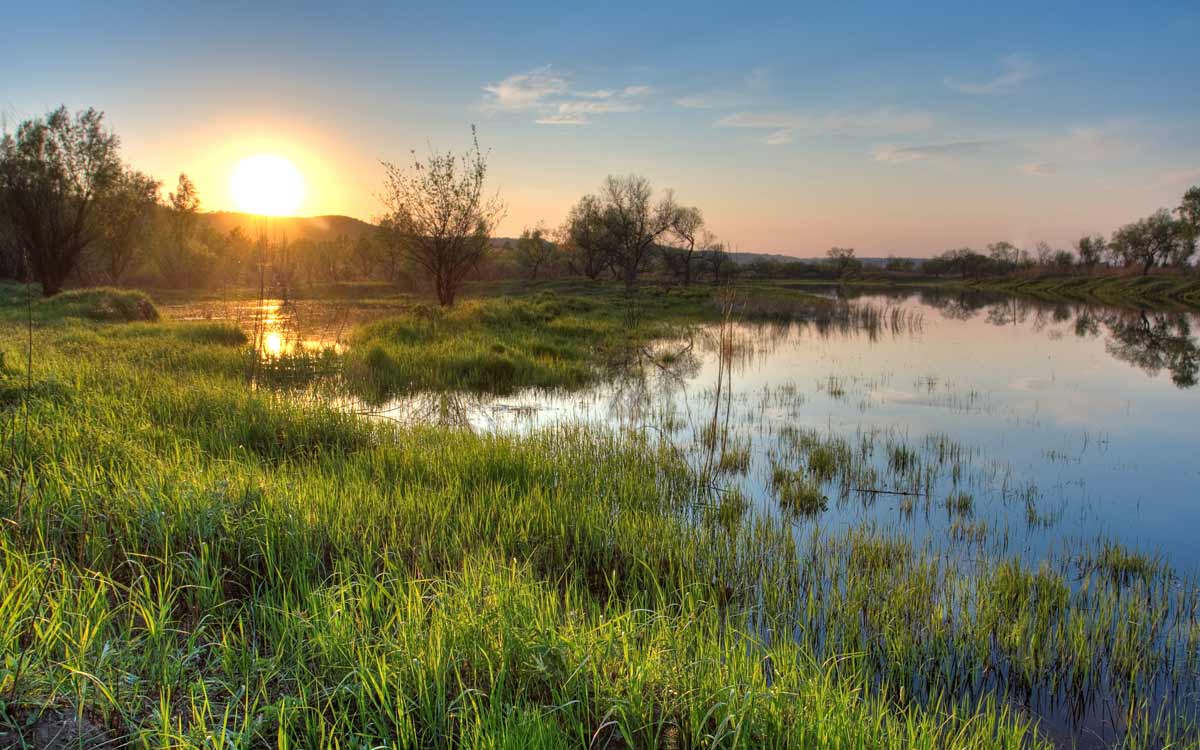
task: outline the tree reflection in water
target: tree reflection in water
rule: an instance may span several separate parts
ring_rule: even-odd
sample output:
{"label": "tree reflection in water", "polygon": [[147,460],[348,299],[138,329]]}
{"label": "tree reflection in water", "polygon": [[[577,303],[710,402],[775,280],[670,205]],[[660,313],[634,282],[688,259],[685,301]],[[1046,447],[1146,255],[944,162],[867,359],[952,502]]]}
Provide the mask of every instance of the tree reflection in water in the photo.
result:
{"label": "tree reflection in water", "polygon": [[1055,303],[994,293],[934,290],[920,292],[920,302],[937,309],[948,320],[971,320],[983,312],[988,323],[999,326],[1029,324],[1033,330],[1040,331],[1050,324],[1069,323],[1076,337],[1092,337],[1107,334],[1106,351],[1116,359],[1135,365],[1152,376],[1166,370],[1177,387],[1186,388],[1195,386],[1200,376],[1200,343],[1193,334],[1195,315],[1180,312],[1113,309],[1084,304]]}
{"label": "tree reflection in water", "polygon": [[1187,315],[1180,313],[1139,311],[1114,313],[1105,317],[1104,324],[1110,336],[1105,348],[1112,356],[1135,365],[1153,376],[1166,369],[1177,387],[1186,388],[1195,386],[1200,365],[1200,352]]}

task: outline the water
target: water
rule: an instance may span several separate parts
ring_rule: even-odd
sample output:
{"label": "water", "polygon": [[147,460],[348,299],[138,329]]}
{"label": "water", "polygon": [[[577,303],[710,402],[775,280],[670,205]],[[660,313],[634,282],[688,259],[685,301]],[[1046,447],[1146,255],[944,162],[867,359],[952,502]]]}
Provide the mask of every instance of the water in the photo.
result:
{"label": "water", "polygon": [[[507,395],[436,393],[406,394],[381,404],[345,399],[348,408],[399,422],[441,423],[479,431],[525,432],[563,423],[589,423],[662,435],[720,492],[741,491],[756,512],[786,517],[801,544],[814,531],[834,533],[863,524],[899,532],[939,551],[960,566],[972,565],[971,535],[986,528],[988,555],[1023,557],[1035,567],[1043,559],[1069,560],[1104,540],[1151,554],[1177,571],[1179,586],[1192,586],[1200,565],[1195,530],[1200,528],[1200,470],[1196,440],[1200,412],[1198,316],[1185,312],[1123,310],[1092,305],[1047,304],[1009,296],[925,293],[859,296],[851,304],[869,313],[842,325],[733,323],[697,327],[635,353],[620,374],[577,392],[526,390]],[[377,311],[271,305],[241,309],[269,355],[340,344],[348,319],[365,320]],[[1051,694],[1021,700],[1064,745],[1100,746],[1120,736],[1103,698],[1070,717]],[[1195,674],[1179,689],[1151,683],[1148,705],[1197,715]],[[782,500],[781,476],[815,482],[825,502],[802,511]],[[821,473],[813,447],[830,451],[853,470]]]}

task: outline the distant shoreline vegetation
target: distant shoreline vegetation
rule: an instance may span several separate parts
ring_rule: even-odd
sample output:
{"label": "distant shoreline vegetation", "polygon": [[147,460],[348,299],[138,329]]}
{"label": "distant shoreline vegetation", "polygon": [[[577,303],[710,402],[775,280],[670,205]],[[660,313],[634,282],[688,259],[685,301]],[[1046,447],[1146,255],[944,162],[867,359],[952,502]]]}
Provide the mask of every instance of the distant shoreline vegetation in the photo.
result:
{"label": "distant shoreline vegetation", "polygon": [[956,248],[927,259],[902,258],[864,259],[852,248],[832,247],[823,260],[805,260],[731,251],[711,231],[700,208],[680,203],[673,190],[656,191],[645,177],[610,174],[595,193],[581,197],[556,229],[538,223],[514,239],[493,237],[505,204],[487,183],[489,155],[474,138],[465,154],[433,151],[408,163],[385,163],[386,179],[380,192],[383,212],[374,224],[346,217],[284,218],[201,212],[202,198],[185,173],[163,199],[161,182],[122,162],[118,137],[105,126],[103,113],[89,109],[74,114],[63,108],[26,121],[0,139],[0,279],[36,281],[48,297],[66,288],[115,285],[154,289],[198,290],[244,286],[258,288],[267,296],[289,299],[303,285],[359,281],[383,281],[405,291],[430,294],[442,305],[452,305],[463,283],[482,280],[579,277],[618,280],[628,288],[647,282],[661,284],[726,283],[736,278],[835,280],[850,284],[888,280],[900,283],[950,280],[1040,294],[1093,295],[1095,299],[1165,299],[1193,305],[1200,299],[1190,283],[1148,283],[1124,278],[1128,275],[1196,277],[1195,257],[1200,231],[1200,185],[1188,189],[1175,209],[1163,209],[1117,229],[1109,238],[1088,233],[1067,250],[1042,242],[1024,249],[1002,240],[982,249]]}

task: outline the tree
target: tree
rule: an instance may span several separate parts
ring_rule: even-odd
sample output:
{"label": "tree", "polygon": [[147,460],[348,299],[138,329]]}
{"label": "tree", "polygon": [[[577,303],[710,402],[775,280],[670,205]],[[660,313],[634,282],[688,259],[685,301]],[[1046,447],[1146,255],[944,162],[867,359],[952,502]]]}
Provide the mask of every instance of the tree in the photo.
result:
{"label": "tree", "polygon": [[912,259],[893,256],[889,256],[886,260],[885,265],[885,270],[892,272],[911,272],[916,265]]}
{"label": "tree", "polygon": [[226,281],[237,283],[241,282],[246,269],[255,261],[256,244],[243,230],[240,226],[235,226],[224,235],[219,235],[213,244],[219,248],[219,257],[221,264],[221,278]]}
{"label": "tree", "polygon": [[201,204],[195,185],[185,173],[180,173],[176,190],[168,194],[168,206],[170,210],[170,221],[173,235],[178,239],[182,239],[189,235],[193,227]]}
{"label": "tree", "polygon": [[123,170],[112,189],[99,205],[98,214],[100,233],[98,248],[105,272],[111,283],[118,283],[131,265],[136,255],[143,250],[153,229],[153,223],[159,199],[160,182],[140,172],[133,170]]}
{"label": "tree", "polygon": [[160,274],[168,285],[176,287],[195,285],[206,279],[212,268],[214,256],[210,248],[196,236],[197,219],[201,203],[196,186],[184,172],[178,178],[176,190],[168,194],[165,222],[165,236],[158,249],[157,260]]}
{"label": "tree", "polygon": [[1193,186],[1186,191],[1179,206],[1177,211],[1193,248],[1200,237],[1200,186]]}
{"label": "tree", "polygon": [[720,242],[717,237],[707,230],[702,230],[701,237],[697,254],[697,264],[700,269],[710,275],[714,284],[718,284],[723,281],[727,281],[736,274],[736,265],[731,254],[726,249],[724,243]]}
{"label": "tree", "polygon": [[1054,264],[1055,251],[1053,247],[1044,241],[1038,241],[1035,246],[1035,252],[1038,265],[1049,266]]}
{"label": "tree", "polygon": [[1021,253],[1011,242],[1001,241],[987,245],[988,256],[997,272],[1006,273],[1015,270],[1020,262]]}
{"label": "tree", "polygon": [[371,278],[380,264],[381,258],[381,248],[376,238],[364,233],[357,238],[352,249],[352,258],[355,269],[362,278]]}
{"label": "tree", "polygon": [[[690,285],[692,278],[692,263],[697,244],[704,227],[704,219],[700,209],[693,207],[679,207],[675,209],[668,234],[676,242],[666,247],[664,257],[668,259],[668,263],[676,274],[682,277],[685,286]],[[673,203],[673,197],[668,194],[668,201]]]}
{"label": "tree", "polygon": [[388,218],[399,238],[406,257],[424,271],[433,284],[439,305],[452,305],[463,280],[469,272],[478,266],[488,249],[490,235],[505,211],[498,196],[485,197],[484,186],[487,169],[487,156],[479,150],[478,140],[472,127],[472,147],[462,155],[432,152],[422,162],[413,151],[411,166],[405,168],[384,161],[386,179],[382,200],[388,211]]}
{"label": "tree", "polygon": [[1080,265],[1088,269],[1094,268],[1102,261],[1108,248],[1104,237],[1100,235],[1085,235],[1076,242],[1075,247],[1079,257]]}
{"label": "tree", "polygon": [[563,226],[559,231],[560,242],[567,258],[569,270],[594,280],[602,273],[607,264],[607,257],[609,244],[602,214],[600,199],[594,195],[586,195],[572,207]]}
{"label": "tree", "polygon": [[678,210],[669,191],[659,202],[653,202],[653,192],[649,181],[637,175],[609,176],[602,187],[599,198],[604,227],[603,237],[607,246],[610,263],[629,290],[635,285],[639,274],[643,270],[660,238],[671,229]]}
{"label": "tree", "polygon": [[827,252],[827,262],[838,274],[843,276],[857,271],[861,269],[862,264],[855,256],[855,250],[852,248],[832,247]]}
{"label": "tree", "polygon": [[1075,265],[1075,257],[1069,250],[1061,249],[1056,249],[1053,254],[1051,259],[1051,263],[1058,271],[1063,272],[1069,271]]}
{"label": "tree", "polygon": [[938,276],[945,272],[956,271],[964,280],[970,276],[977,276],[987,270],[991,264],[991,259],[969,248],[960,248],[946,251],[933,260],[932,264],[928,260],[924,265],[924,269],[933,275]]}
{"label": "tree", "polygon": [[378,223],[378,230],[375,238],[379,254],[379,261],[384,270],[386,280],[392,283],[399,282],[405,262],[409,255],[408,239],[402,227],[397,224],[393,218],[385,216]]}
{"label": "tree", "polygon": [[1196,250],[1196,238],[1187,222],[1174,219],[1169,211],[1162,209],[1150,216],[1124,226],[1114,232],[1110,245],[1112,253],[1127,266],[1141,265],[1143,276],[1155,265],[1185,265]]}
{"label": "tree", "polygon": [[1200,186],[1193,186],[1186,191],[1182,199],[1181,204],[1177,210],[1181,221],[1184,221],[1196,231],[1200,233]]}
{"label": "tree", "polygon": [[0,142],[0,212],[5,215],[16,250],[28,259],[29,269],[47,297],[57,294],[82,255],[102,234],[96,208],[108,195],[121,175],[118,137],[103,128],[103,114],[93,109],[87,109],[72,116],[64,106],[43,117],[22,122],[14,135],[6,134]]}
{"label": "tree", "polygon": [[530,280],[536,279],[538,272],[552,261],[555,253],[554,245],[545,239],[546,229],[540,225],[532,229],[526,228],[514,245],[517,262],[529,275]]}

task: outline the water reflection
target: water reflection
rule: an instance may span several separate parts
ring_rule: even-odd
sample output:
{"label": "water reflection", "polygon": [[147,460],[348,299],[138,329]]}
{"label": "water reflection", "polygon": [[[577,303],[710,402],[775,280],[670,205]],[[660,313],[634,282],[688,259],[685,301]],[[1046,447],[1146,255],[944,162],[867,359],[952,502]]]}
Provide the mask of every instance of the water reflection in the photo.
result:
{"label": "water reflection", "polygon": [[261,301],[211,301],[166,307],[167,315],[178,320],[226,321],[238,326],[245,332],[252,348],[263,360],[330,349],[340,352],[344,347],[346,337],[354,325],[386,313],[388,308],[364,306],[360,304],[309,300],[266,299]]}
{"label": "water reflection", "polygon": [[1140,311],[1135,313],[1119,313],[1108,316],[1103,322],[1110,335],[1106,350],[1115,357],[1135,365],[1153,376],[1164,370],[1170,373],[1172,381],[1180,388],[1195,387],[1200,366],[1200,354],[1188,316],[1178,313],[1152,313]]}
{"label": "water reflection", "polygon": [[1166,370],[1174,384],[1181,388],[1195,387],[1200,369],[1200,344],[1193,332],[1196,315],[1189,313],[1107,308],[1095,305],[1039,302],[1028,298],[984,293],[925,291],[919,295],[921,303],[936,309],[947,319],[968,321],[982,315],[988,324],[999,326],[1027,326],[1037,333],[1057,324],[1070,324],[1071,331],[1077,338],[1107,334],[1106,349],[1111,356],[1134,365],[1154,376]]}

